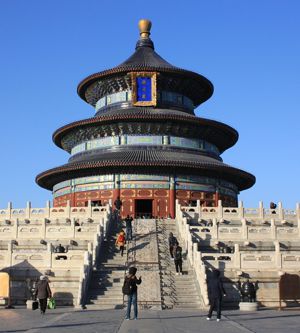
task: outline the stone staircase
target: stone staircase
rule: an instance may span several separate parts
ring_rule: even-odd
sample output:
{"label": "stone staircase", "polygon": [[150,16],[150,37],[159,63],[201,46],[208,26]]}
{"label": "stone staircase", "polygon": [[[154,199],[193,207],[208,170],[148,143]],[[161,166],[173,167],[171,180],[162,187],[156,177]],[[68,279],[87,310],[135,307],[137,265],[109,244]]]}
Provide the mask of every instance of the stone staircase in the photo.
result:
{"label": "stone staircase", "polygon": [[122,287],[124,279],[127,257],[127,252],[126,245],[123,257],[122,258],[119,249],[115,246],[116,236],[116,231],[114,234],[109,236],[108,240],[103,245],[101,249],[101,254],[96,267],[93,271],[89,287],[87,303],[87,309],[118,309],[123,308],[123,300]]}
{"label": "stone staircase", "polygon": [[[182,241],[176,229],[176,225],[174,220],[165,219],[157,221],[158,246],[159,250],[159,256],[161,271],[160,270],[161,278],[162,304],[165,309],[181,308],[194,309],[199,309],[203,307],[201,296],[200,296],[196,285],[194,273],[185,257],[186,250]],[[178,240],[180,245],[183,249],[183,275],[176,275],[176,272],[174,262],[170,257],[168,243],[168,238],[170,231],[174,234]]]}

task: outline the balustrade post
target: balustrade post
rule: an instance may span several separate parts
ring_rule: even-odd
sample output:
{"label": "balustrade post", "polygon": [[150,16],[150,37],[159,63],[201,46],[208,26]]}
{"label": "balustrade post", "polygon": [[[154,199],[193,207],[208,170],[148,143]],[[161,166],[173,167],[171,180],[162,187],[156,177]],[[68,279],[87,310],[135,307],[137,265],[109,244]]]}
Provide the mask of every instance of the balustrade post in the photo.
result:
{"label": "balustrade post", "polygon": [[244,218],[241,220],[242,224],[242,238],[243,240],[247,240],[248,238],[248,228],[247,223],[245,218]]}
{"label": "balustrade post", "polygon": [[12,207],[12,202],[8,202],[7,214],[7,218],[10,220],[12,217],[12,211],[13,205]]}
{"label": "balustrade post", "polygon": [[218,239],[218,228],[217,219],[215,218],[213,218],[212,221],[213,226],[212,226],[210,230],[211,230],[211,234],[213,239]]}
{"label": "balustrade post", "polygon": [[263,220],[264,218],[264,211],[263,202],[261,201],[259,201],[259,218]]}
{"label": "balustrade post", "polygon": [[66,218],[69,218],[70,220],[71,214],[71,207],[70,200],[67,200],[66,207]]}
{"label": "balustrade post", "polygon": [[51,214],[50,212],[51,204],[49,199],[47,202],[46,200],[45,215],[46,218],[50,218],[50,214]]}
{"label": "balustrade post", "polygon": [[280,244],[278,240],[277,240],[273,242],[275,246],[275,254],[274,252],[275,257],[275,261],[276,269],[278,270],[282,269],[282,264],[280,248]]}
{"label": "balustrade post", "polygon": [[300,203],[296,203],[296,213],[298,225],[299,227],[300,221]]}
{"label": "balustrade post", "polygon": [[19,221],[19,220],[17,217],[15,223],[14,221],[13,233],[16,240],[17,240],[18,236]]}
{"label": "balustrade post", "polygon": [[53,267],[53,262],[52,247],[52,243],[50,242],[48,243],[47,244],[47,253],[49,257],[49,265],[48,265],[50,269]]}
{"label": "balustrade post", "polygon": [[223,211],[222,200],[218,200],[217,215],[217,216],[219,220],[223,218]]}
{"label": "balustrade post", "polygon": [[76,220],[75,216],[72,220],[71,218],[71,227],[72,237],[75,238],[76,238]]}
{"label": "balustrade post", "polygon": [[198,222],[200,222],[202,218],[202,214],[200,200],[197,200],[197,206],[196,210],[198,214]]}
{"label": "balustrade post", "polygon": [[272,240],[276,240],[277,238],[277,232],[275,223],[274,219],[271,219],[270,222],[271,234],[271,238]]}
{"label": "balustrade post", "polygon": [[89,215],[86,217],[91,218],[92,218],[92,206],[90,198],[88,201],[87,211],[87,215]]}
{"label": "balustrade post", "polygon": [[243,201],[239,201],[238,206],[238,215],[239,219],[243,219],[244,217],[244,210]]}
{"label": "balustrade post", "polygon": [[31,202],[29,201],[27,201],[26,206],[25,213],[25,217],[26,219],[30,219],[31,217]]}
{"label": "balustrade post", "polygon": [[279,219],[283,220],[284,218],[284,214],[282,204],[282,202],[278,202],[278,213]]}
{"label": "balustrade post", "polygon": [[197,267],[197,259],[198,247],[198,243],[196,242],[197,243],[193,243],[193,267]]}
{"label": "balustrade post", "polygon": [[234,246],[234,265],[235,269],[239,269],[240,271],[241,267],[241,253],[239,248],[239,244],[237,243],[235,243]]}

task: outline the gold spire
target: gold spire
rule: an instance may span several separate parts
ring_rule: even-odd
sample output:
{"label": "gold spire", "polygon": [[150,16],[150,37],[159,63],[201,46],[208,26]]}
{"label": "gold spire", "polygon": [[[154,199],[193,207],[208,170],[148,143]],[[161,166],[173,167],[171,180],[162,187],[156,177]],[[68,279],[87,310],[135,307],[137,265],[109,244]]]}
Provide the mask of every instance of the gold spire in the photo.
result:
{"label": "gold spire", "polygon": [[141,19],[138,24],[140,32],[140,37],[143,38],[149,38],[150,34],[150,32],[152,24],[150,20],[145,19]]}

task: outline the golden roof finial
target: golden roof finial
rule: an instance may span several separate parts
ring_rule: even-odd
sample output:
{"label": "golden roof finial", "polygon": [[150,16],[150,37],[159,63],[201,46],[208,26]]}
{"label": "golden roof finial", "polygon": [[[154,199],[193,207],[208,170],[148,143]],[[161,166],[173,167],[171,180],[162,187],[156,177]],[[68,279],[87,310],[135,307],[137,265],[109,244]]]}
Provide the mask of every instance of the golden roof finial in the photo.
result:
{"label": "golden roof finial", "polygon": [[152,24],[150,20],[145,19],[141,19],[138,24],[140,32],[140,37],[143,38],[149,38],[150,34],[150,32]]}

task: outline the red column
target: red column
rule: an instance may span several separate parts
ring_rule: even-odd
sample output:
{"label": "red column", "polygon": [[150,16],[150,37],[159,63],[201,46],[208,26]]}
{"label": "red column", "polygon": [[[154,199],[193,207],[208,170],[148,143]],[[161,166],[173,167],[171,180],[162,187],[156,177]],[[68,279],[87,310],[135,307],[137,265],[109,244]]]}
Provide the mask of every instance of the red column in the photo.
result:
{"label": "red column", "polygon": [[172,219],[175,218],[175,189],[170,189],[169,194],[169,212]]}
{"label": "red column", "polygon": [[215,193],[215,207],[219,206],[218,205],[219,196],[219,192],[217,190]]}

